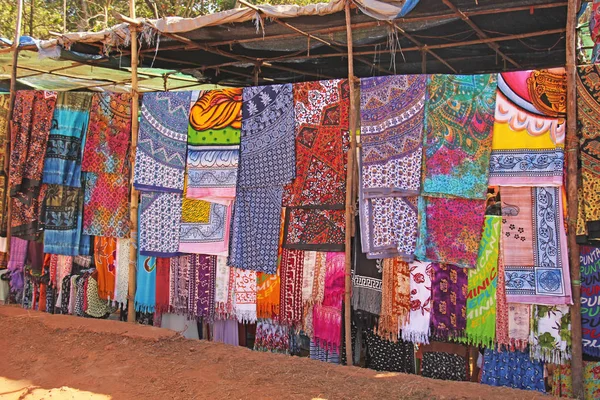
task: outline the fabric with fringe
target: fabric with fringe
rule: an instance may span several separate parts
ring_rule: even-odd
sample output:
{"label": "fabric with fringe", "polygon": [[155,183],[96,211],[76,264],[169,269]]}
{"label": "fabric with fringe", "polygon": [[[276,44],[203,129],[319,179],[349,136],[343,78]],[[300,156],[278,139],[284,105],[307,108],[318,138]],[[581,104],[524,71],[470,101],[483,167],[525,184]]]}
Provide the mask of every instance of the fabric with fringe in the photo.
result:
{"label": "fabric with fringe", "polygon": [[517,349],[522,351],[527,347],[529,340],[530,318],[530,305],[513,303],[508,303],[508,333],[511,350]]}
{"label": "fabric with fringe", "polygon": [[170,258],[156,258],[156,313],[168,313],[170,310],[170,303],[169,305],[170,298],[169,294],[170,276]]}
{"label": "fabric with fringe", "polygon": [[135,307],[137,312],[151,313],[155,311],[156,301],[156,257],[142,256],[138,252],[136,280]]}
{"label": "fabric with fringe", "polygon": [[434,275],[432,279],[432,289],[433,309],[431,321],[432,328],[431,335],[443,339],[451,337],[462,337],[466,328],[466,304],[468,289],[468,278],[466,269],[452,265],[433,263]]}
{"label": "fabric with fringe", "polygon": [[429,344],[429,339],[432,303],[432,285],[433,267],[431,263],[425,262],[415,261],[409,264],[410,282],[410,308],[409,321],[402,329],[402,336],[403,340],[418,344]]}
{"label": "fabric with fringe", "polygon": [[341,340],[342,308],[342,304],[345,290],[345,257],[343,252],[328,252],[326,255],[326,267],[324,293],[322,304],[316,304],[313,311],[313,321],[314,337],[320,347],[324,349],[339,351]]}
{"label": "fabric with fringe", "polygon": [[284,290],[281,290],[280,311],[280,322],[291,326],[295,326],[301,322],[303,314],[302,288],[303,284],[304,251],[288,249],[283,248],[281,256],[280,270],[281,282],[281,286]]}
{"label": "fabric with fringe", "polygon": [[582,299],[581,306],[582,331],[583,335],[583,352],[588,355],[595,357],[600,357],[600,345],[597,339],[600,335],[598,328],[600,325],[600,307],[598,293],[600,293],[600,249],[586,246],[580,246],[581,284],[581,295]]}
{"label": "fabric with fringe", "polygon": [[548,306],[536,305],[532,307],[530,341],[530,355],[533,360],[538,360],[555,364],[563,364],[571,359],[571,322],[569,306]]}
{"label": "fabric with fringe", "polygon": [[257,292],[257,286],[256,271],[252,270],[244,270],[237,268],[234,269],[235,277],[235,294],[234,309],[237,320],[241,323],[254,323],[257,319],[257,306],[256,302]]}
{"label": "fabric with fringe", "polygon": [[227,257],[221,256],[217,256],[216,261],[215,282],[214,287],[215,285],[215,313],[214,317],[217,319],[226,319],[230,316],[232,311],[231,306],[230,277],[232,268],[227,265]]}
{"label": "fabric with fringe", "polygon": [[266,274],[258,271],[257,276],[257,317],[261,319],[267,319],[276,320],[279,318],[280,310],[281,282],[279,273],[275,274]]}
{"label": "fabric with fringe", "polygon": [[125,307],[127,304],[129,277],[130,249],[130,239],[117,239],[116,250],[116,262],[115,260],[116,268],[114,303]]}

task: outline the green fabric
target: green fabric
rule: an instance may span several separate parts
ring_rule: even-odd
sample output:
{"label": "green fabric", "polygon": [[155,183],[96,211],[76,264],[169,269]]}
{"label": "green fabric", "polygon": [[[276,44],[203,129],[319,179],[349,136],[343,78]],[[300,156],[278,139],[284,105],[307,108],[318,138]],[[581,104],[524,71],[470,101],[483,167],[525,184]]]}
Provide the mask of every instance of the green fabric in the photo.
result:
{"label": "green fabric", "polygon": [[486,216],[483,235],[480,244],[476,268],[468,270],[467,322],[466,334],[469,344],[492,348],[495,338],[496,316],[496,294],[498,270],[499,242],[500,241],[502,216]]}
{"label": "green fabric", "polygon": [[188,129],[188,145],[233,145],[240,144],[240,130],[230,127],[218,130],[212,130],[212,129],[201,131],[196,131],[190,126]]}
{"label": "green fabric", "polygon": [[568,305],[548,306],[537,305],[532,307],[530,339],[529,338],[531,359],[557,364],[563,364],[571,358],[571,323],[570,310]]}

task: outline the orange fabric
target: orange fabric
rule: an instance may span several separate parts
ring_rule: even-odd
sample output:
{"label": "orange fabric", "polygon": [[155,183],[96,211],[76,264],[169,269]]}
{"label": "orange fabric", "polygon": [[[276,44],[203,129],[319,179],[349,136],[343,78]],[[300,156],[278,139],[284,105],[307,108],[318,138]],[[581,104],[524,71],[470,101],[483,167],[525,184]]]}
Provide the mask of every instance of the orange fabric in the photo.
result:
{"label": "orange fabric", "polygon": [[47,285],[43,284],[40,285],[39,294],[39,311],[44,312],[46,311],[46,291]]}
{"label": "orange fabric", "polygon": [[102,300],[114,299],[116,264],[116,255],[117,239],[115,238],[94,236],[94,248],[95,252],[94,257],[96,268],[98,275],[98,295]]}

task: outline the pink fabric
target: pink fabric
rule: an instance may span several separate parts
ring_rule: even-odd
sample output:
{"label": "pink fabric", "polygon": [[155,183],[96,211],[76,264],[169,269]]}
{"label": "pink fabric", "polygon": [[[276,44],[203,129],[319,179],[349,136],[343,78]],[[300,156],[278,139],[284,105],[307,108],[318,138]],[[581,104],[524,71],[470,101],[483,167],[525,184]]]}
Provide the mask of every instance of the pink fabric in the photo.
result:
{"label": "pink fabric", "polygon": [[326,266],[324,300],[322,304],[316,304],[313,313],[313,318],[314,340],[323,348],[335,350],[339,349],[341,342],[342,304],[345,291],[345,256],[344,252],[328,252],[326,256]]}
{"label": "pink fabric", "polygon": [[236,194],[236,188],[192,188],[188,186],[187,189],[187,198],[193,199],[197,199],[228,206],[231,205]]}
{"label": "pink fabric", "polygon": [[[199,254],[229,257],[229,245],[230,233],[232,210],[233,206],[231,204],[227,206],[227,212],[225,222],[225,227],[224,240],[219,242],[203,242],[187,243],[179,241],[179,251],[183,253]],[[188,187],[188,198],[190,189]]]}

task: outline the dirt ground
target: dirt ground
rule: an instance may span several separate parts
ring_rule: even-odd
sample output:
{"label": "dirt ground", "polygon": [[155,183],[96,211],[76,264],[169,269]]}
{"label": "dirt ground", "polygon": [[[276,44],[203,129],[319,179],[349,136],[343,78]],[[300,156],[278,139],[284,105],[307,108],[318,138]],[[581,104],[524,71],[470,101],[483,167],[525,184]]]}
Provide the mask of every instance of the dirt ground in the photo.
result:
{"label": "dirt ground", "polygon": [[382,373],[365,369],[332,365],[303,358],[255,352],[248,349],[210,342],[184,339],[175,331],[114,321],[97,320],[27,311],[16,307],[0,306],[0,399],[222,399],[439,399],[550,399],[539,394],[470,383],[438,381],[413,375]]}

